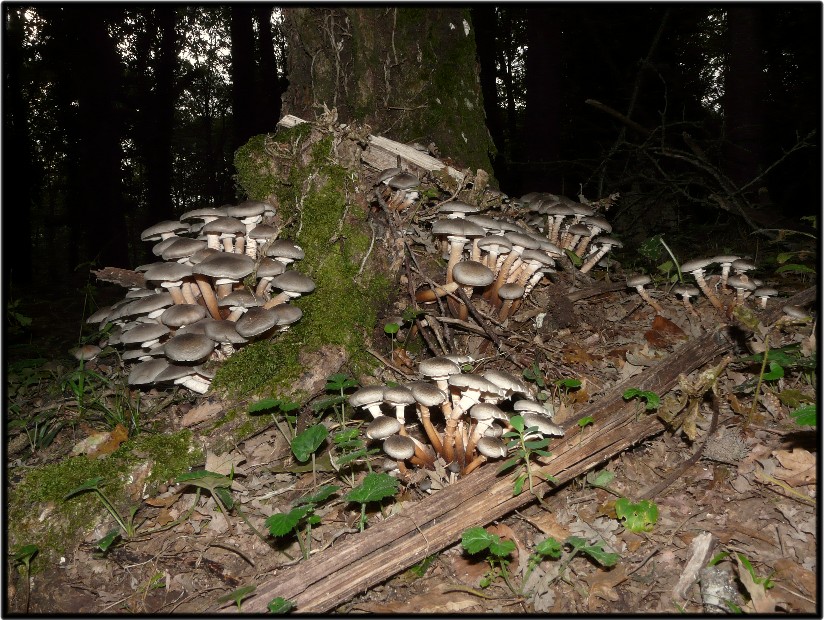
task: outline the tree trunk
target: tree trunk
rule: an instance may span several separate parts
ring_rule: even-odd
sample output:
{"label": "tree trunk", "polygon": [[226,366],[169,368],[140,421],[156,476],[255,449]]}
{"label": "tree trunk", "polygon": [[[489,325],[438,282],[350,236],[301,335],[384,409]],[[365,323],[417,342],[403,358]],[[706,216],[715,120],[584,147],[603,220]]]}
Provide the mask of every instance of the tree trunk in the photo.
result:
{"label": "tree trunk", "polygon": [[278,77],[277,65],[274,50],[271,22],[272,7],[268,5],[255,4],[253,8],[258,28],[259,59],[257,75],[256,96],[257,108],[255,113],[256,125],[255,130],[256,134],[274,131],[277,123],[280,118],[282,89],[282,85]]}
{"label": "tree trunk", "polygon": [[254,86],[255,64],[254,49],[254,40],[252,24],[252,9],[251,5],[235,4],[230,8],[231,18],[230,27],[232,59],[231,63],[232,83],[232,112],[234,132],[233,141],[233,150],[246,143],[255,133],[255,124],[254,117],[256,92]]}
{"label": "tree trunk", "polygon": [[[726,172],[739,188],[757,176],[764,163],[764,130],[766,86],[763,70],[761,26],[759,16],[761,9],[749,6],[731,6],[727,8],[729,45],[729,60],[725,77],[724,112],[726,128],[725,155]],[[755,186],[752,191],[759,189]]]}
{"label": "tree trunk", "polygon": [[386,134],[401,142],[435,143],[442,153],[458,161],[461,166],[491,170],[489,154],[494,148],[485,124],[483,104],[479,85],[475,43],[468,9],[441,7],[420,8],[409,5],[389,8],[331,8],[327,7],[301,8],[290,6],[284,9],[285,27],[289,43],[288,72],[290,83],[284,98],[283,113],[311,120],[323,111],[323,106],[336,109],[340,122],[356,121],[370,125],[375,134]]}
{"label": "tree trunk", "polygon": [[561,38],[560,15],[554,9],[544,6],[530,6],[527,10],[527,29],[528,49],[526,59],[526,111],[524,144],[529,165],[521,188],[523,192],[538,191],[562,191],[562,183],[555,165],[560,156],[561,98]]}

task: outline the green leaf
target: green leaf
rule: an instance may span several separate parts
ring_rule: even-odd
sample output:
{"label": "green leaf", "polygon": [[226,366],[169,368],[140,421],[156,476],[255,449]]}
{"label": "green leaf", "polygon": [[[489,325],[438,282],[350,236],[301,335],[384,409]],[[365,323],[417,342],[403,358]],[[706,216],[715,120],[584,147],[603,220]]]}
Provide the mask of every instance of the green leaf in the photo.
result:
{"label": "green leaf", "polygon": [[322,424],[317,424],[308,428],[296,436],[292,442],[291,447],[293,453],[300,462],[306,462],[315,451],[321,445],[328,435],[328,429]]}
{"label": "green leaf", "polygon": [[606,470],[602,470],[597,472],[589,472],[586,476],[586,482],[595,487],[604,487],[610,483],[615,477],[611,471]]}
{"label": "green leaf", "polygon": [[597,542],[590,546],[585,539],[578,537],[571,536],[564,541],[571,545],[574,551],[584,553],[588,555],[594,560],[603,566],[614,566],[620,558],[619,554],[606,552],[603,546],[604,542]]}
{"label": "green leaf", "polygon": [[520,494],[523,490],[524,484],[527,480],[527,474],[523,473],[516,479],[513,485],[513,495],[516,496]]}
{"label": "green leaf", "polygon": [[660,404],[660,397],[654,392],[641,390],[637,388],[629,388],[624,392],[623,397],[626,401],[636,397],[641,398],[645,400],[645,410],[650,411],[658,408]]}
{"label": "green leaf", "polygon": [[399,331],[400,327],[397,323],[387,323],[384,327],[384,332],[389,335],[394,335]]}
{"label": "green leaf", "polygon": [[257,586],[253,585],[246,585],[248,586],[243,586],[233,591],[218,598],[217,601],[221,603],[230,601],[234,601],[239,607],[243,598],[255,591]]}
{"label": "green leaf", "polygon": [[356,380],[349,377],[344,373],[336,373],[327,378],[326,391],[338,391],[343,390],[357,386],[358,384]]}
{"label": "green leaf", "polygon": [[801,426],[817,426],[817,409],[816,403],[799,408],[789,414],[794,418],[796,423]]}
{"label": "green leaf", "polygon": [[285,614],[290,612],[294,607],[294,603],[281,597],[277,597],[269,602],[267,606],[268,611],[273,614]]}
{"label": "green leaf", "polygon": [[796,273],[814,274],[817,272],[806,265],[798,264],[785,264],[777,269],[775,273],[778,274],[789,272]]}
{"label": "green leaf", "polygon": [[120,537],[120,533],[119,529],[115,528],[108,532],[103,538],[98,541],[97,546],[102,550],[100,551],[106,552],[116,540]]}
{"label": "green leaf", "polygon": [[312,410],[316,412],[324,410],[334,406],[338,404],[347,402],[347,397],[338,395],[332,396],[319,401],[314,402],[311,406]]}
{"label": "green leaf", "polygon": [[276,513],[272,515],[265,520],[265,524],[273,536],[283,536],[291,532],[295,529],[302,518],[314,510],[313,506],[309,505],[294,508],[287,513]]}
{"label": "green leaf", "polygon": [[493,535],[482,527],[475,527],[465,530],[462,535],[461,542],[464,549],[471,554],[475,554],[488,548],[493,542]]}
{"label": "green leaf", "polygon": [[68,499],[73,496],[82,492],[93,490],[99,490],[100,484],[104,477],[97,477],[88,480],[84,482],[78,487],[74,489],[64,496],[64,500]]}
{"label": "green leaf", "polygon": [[782,366],[775,361],[769,363],[770,372],[765,372],[762,376],[762,380],[767,381],[775,380],[780,378],[784,376],[784,370]]}
{"label": "green leaf", "polygon": [[715,565],[719,563],[728,557],[730,553],[726,551],[717,554],[708,562],[707,566],[710,567]]}
{"label": "green leaf", "polygon": [[209,490],[211,492],[217,488],[223,487],[227,488],[230,487],[232,482],[230,478],[217,473],[206,470],[199,470],[180,474],[176,479],[176,483],[181,484],[189,484]]}
{"label": "green leaf", "polygon": [[335,485],[325,485],[312,495],[298,499],[295,503],[296,506],[307,504],[318,504],[326,500],[338,490],[342,487]]}
{"label": "green leaf", "polygon": [[515,430],[522,433],[525,429],[523,416],[515,415],[510,418],[510,424]]}
{"label": "green leaf", "polygon": [[658,515],[658,508],[656,504],[647,500],[642,500],[637,503],[632,503],[626,498],[620,498],[615,503],[616,514],[619,520],[624,519],[624,526],[629,530],[636,533],[651,530],[657,521]]}
{"label": "green leaf", "polygon": [[490,553],[499,558],[505,558],[515,551],[516,547],[515,543],[511,540],[501,541],[498,535],[493,535],[494,540],[489,547]]}
{"label": "green leaf", "polygon": [[524,447],[529,450],[535,451],[542,448],[546,447],[549,443],[550,439],[547,437],[537,440],[530,440],[524,442]]}
{"label": "green leaf", "polygon": [[594,417],[590,415],[588,415],[578,420],[577,424],[583,429],[586,426],[590,424],[594,424]]}
{"label": "green leaf", "polygon": [[538,543],[535,549],[535,553],[544,556],[556,559],[561,557],[562,553],[562,543],[552,537],[550,537]]}
{"label": "green leaf", "polygon": [[248,413],[256,413],[270,409],[279,408],[281,401],[280,399],[271,398],[267,398],[259,401],[248,406]]}
{"label": "green leaf", "polygon": [[29,563],[39,551],[38,545],[30,544],[21,547],[15,552],[14,559],[15,562],[21,562],[28,565]]}
{"label": "green leaf", "polygon": [[229,489],[225,487],[216,487],[213,492],[217,497],[223,503],[227,510],[231,510],[234,506],[234,500]]}
{"label": "green leaf", "polygon": [[503,463],[498,470],[498,474],[505,473],[503,472],[507,471],[512,468],[520,462],[520,458],[511,458]]}
{"label": "green leaf", "polygon": [[579,267],[582,265],[582,259],[574,251],[565,248],[564,251],[566,255],[567,255],[574,266]]}
{"label": "green leaf", "polygon": [[555,382],[556,386],[567,390],[576,389],[581,386],[581,381],[577,379],[571,378],[564,379],[560,379]]}
{"label": "green leaf", "polygon": [[379,501],[387,497],[393,496],[397,493],[398,487],[398,480],[386,473],[381,473],[369,472],[365,477],[359,486],[351,490],[346,496],[347,500],[364,504],[375,501]]}

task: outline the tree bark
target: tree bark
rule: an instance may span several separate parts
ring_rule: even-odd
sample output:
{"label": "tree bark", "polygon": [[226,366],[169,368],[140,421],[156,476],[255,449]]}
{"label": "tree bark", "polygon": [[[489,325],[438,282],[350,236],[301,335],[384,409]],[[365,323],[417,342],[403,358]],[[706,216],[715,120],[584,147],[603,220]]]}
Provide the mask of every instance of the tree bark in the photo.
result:
{"label": "tree bark", "polygon": [[232,87],[233,151],[247,142],[249,138],[255,135],[255,105],[254,101],[256,96],[254,81],[255,70],[254,41],[252,22],[252,6],[243,4],[236,4],[231,6],[230,11],[231,16],[230,27],[232,62],[231,60]]}
{"label": "tree bark", "polygon": [[257,4],[253,6],[255,20],[258,26],[258,36],[259,62],[257,66],[255,99],[257,103],[255,114],[256,124],[254,134],[273,132],[281,115],[281,97],[283,93],[280,81],[278,77],[277,65],[274,50],[271,22],[272,7],[268,5]]}
{"label": "tree bark", "polygon": [[408,5],[388,8],[299,8],[292,6],[284,7],[285,29],[289,43],[288,66],[289,86],[284,96],[283,113],[311,120],[323,112],[323,106],[336,109],[339,121],[367,123],[376,135],[387,134],[402,142],[434,143],[463,166],[491,170],[489,154],[494,148],[484,121],[483,105],[478,80],[475,43],[468,9],[437,7],[420,8]]}

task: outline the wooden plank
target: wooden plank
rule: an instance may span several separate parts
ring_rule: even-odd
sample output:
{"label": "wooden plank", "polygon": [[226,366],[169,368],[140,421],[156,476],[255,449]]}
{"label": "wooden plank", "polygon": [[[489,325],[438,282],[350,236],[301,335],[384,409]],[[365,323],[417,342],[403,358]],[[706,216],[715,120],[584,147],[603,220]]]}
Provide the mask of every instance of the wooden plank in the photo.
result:
{"label": "wooden plank", "polygon": [[[464,179],[463,173],[445,164],[438,159],[412,147],[384,137],[369,134],[368,139],[369,144],[361,155],[362,161],[376,170],[383,170],[397,166],[397,159],[399,155],[404,168],[419,175],[439,170],[443,170],[453,178],[462,183]],[[278,125],[288,128],[307,121],[293,115],[286,115],[279,120]]]}
{"label": "wooden plank", "polygon": [[[279,596],[295,602],[298,612],[327,612],[369,588],[457,541],[465,529],[486,524],[534,500],[528,491],[513,497],[512,488],[515,474],[498,477],[496,465],[491,464],[437,493],[418,502],[403,513],[371,526],[362,534],[355,535],[308,560],[274,573],[273,577],[258,586],[254,595],[243,603],[243,613],[264,612],[269,601]],[[679,373],[687,374],[706,365],[731,349],[732,342],[721,329],[682,345],[671,355],[639,375],[617,385],[595,403],[583,409],[575,420],[569,420],[563,425],[569,434],[549,446],[553,455],[539,471],[554,475],[562,485],[663,428],[655,416],[642,416],[636,420],[637,403],[627,403],[622,396],[627,387],[637,387],[663,394],[676,385]],[[578,436],[576,420],[587,415],[593,416],[597,431]],[[538,493],[552,492],[547,483],[538,482],[535,488]],[[238,608],[228,603],[221,611],[231,613]]]}

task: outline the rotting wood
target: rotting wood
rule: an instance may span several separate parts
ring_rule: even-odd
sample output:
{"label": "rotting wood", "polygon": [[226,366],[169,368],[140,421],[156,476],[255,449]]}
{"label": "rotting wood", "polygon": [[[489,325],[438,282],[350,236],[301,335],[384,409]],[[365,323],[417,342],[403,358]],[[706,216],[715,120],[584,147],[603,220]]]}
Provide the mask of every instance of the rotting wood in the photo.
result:
{"label": "rotting wood", "polygon": [[[361,154],[362,161],[376,170],[383,170],[397,166],[397,160],[399,156],[411,171],[419,174],[424,173],[431,173],[438,170],[443,170],[461,184],[465,178],[463,173],[445,164],[440,160],[412,147],[381,136],[369,135],[368,139],[369,145]],[[288,129],[306,121],[294,115],[285,115],[277,124]]]}
{"label": "rotting wood", "polygon": [[91,270],[91,272],[98,280],[117,284],[123,287],[130,288],[146,288],[145,279],[143,273],[137,271],[113,267],[105,267],[98,270]]}
{"label": "rotting wood", "polygon": [[[498,477],[496,464],[489,464],[469,476],[408,508],[404,512],[379,523],[306,561],[274,573],[272,578],[259,585],[254,595],[243,603],[243,613],[265,612],[271,599],[282,597],[293,602],[300,613],[329,611],[369,588],[457,541],[465,529],[486,524],[534,500],[533,496],[526,491],[517,496],[511,494],[515,474]],[[622,394],[631,386],[664,394],[676,385],[679,374],[687,374],[704,366],[730,350],[733,346],[725,328],[679,346],[674,353],[637,376],[623,382],[563,424],[567,435],[550,445],[553,455],[544,461],[545,465],[535,468],[537,474],[552,474],[563,484],[663,429],[656,415],[637,415],[637,403],[624,401]],[[588,415],[593,417],[594,425],[582,434],[577,429],[576,420]],[[551,493],[553,488],[536,478],[534,487],[537,494]],[[230,613],[238,607],[226,604],[220,611]]]}

